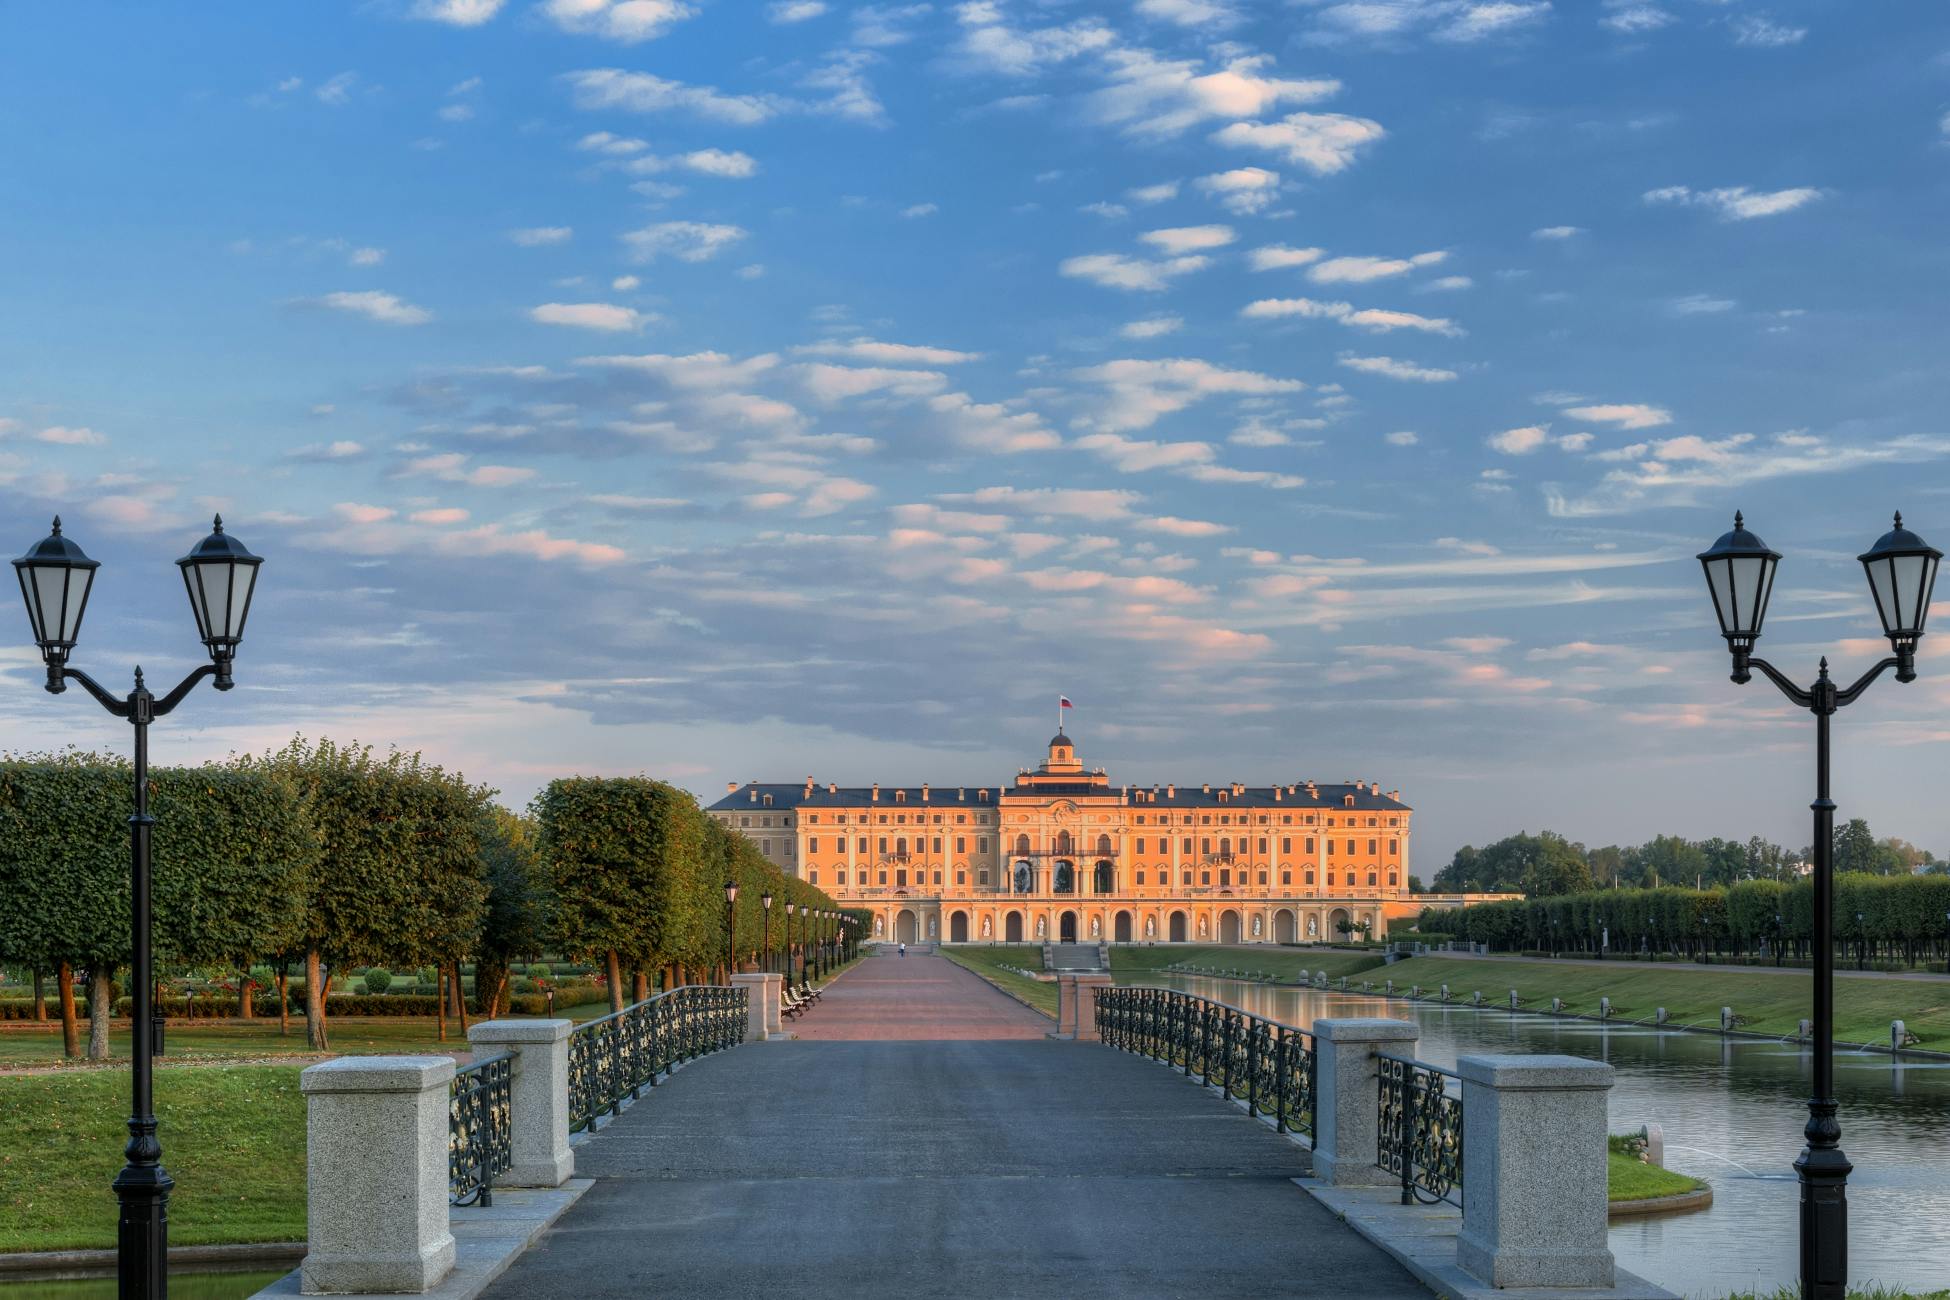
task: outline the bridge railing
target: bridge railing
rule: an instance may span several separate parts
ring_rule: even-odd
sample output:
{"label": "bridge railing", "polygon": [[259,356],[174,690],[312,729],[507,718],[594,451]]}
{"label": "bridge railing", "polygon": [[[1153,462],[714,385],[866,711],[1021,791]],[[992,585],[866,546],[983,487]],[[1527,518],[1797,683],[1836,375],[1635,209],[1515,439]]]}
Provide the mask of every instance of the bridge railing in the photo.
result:
{"label": "bridge railing", "polygon": [[1461,1209],[1464,1183],[1463,1162],[1464,1100],[1462,1079],[1458,1074],[1403,1056],[1377,1052],[1376,1165],[1399,1180],[1401,1204],[1449,1202]]}
{"label": "bridge railing", "polygon": [[1149,986],[1110,986],[1097,991],[1096,1020],[1099,1036],[1108,1045],[1162,1061],[1221,1089],[1225,1097],[1246,1099],[1250,1113],[1272,1115],[1279,1129],[1314,1136],[1318,1069],[1314,1038],[1310,1033],[1222,1002],[1173,989]]}
{"label": "bridge railing", "polygon": [[503,1052],[482,1058],[455,1072],[449,1088],[449,1138],[448,1143],[449,1203],[455,1206],[491,1206],[493,1178],[508,1171],[512,1163],[512,1097],[513,1053]]}
{"label": "bridge railing", "polygon": [[747,1034],[748,990],[743,986],[688,985],[675,988],[576,1027],[568,1039],[569,1124],[571,1133],[593,1127],[604,1112],[616,1115],[625,1097],[636,1099],[644,1086],[653,1086],[672,1066],[743,1042]]}

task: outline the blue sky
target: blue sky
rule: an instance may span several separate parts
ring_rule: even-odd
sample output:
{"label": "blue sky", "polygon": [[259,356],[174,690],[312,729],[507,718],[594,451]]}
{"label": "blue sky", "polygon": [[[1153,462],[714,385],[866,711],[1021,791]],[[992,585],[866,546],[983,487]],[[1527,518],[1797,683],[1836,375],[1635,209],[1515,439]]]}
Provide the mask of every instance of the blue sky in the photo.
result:
{"label": "blue sky", "polygon": [[[104,567],[78,659],[110,675],[187,669],[196,649],[168,569],[215,508],[269,561],[235,693],[185,706],[158,750],[182,758],[274,744],[295,729],[417,746],[522,800],[557,772],[649,770],[710,794],[728,779],[999,781],[1036,756],[1064,691],[1084,757],[1122,781],[1377,779],[1416,805],[1425,876],[1459,843],[1546,824],[1596,844],[1680,832],[1804,839],[1809,725],[1762,691],[1731,687],[1693,556],[1741,509],[1786,560],[1763,652],[1803,676],[1825,650],[1848,672],[1880,653],[1856,554],[1901,510],[1925,537],[1947,537],[1943,217],[1950,164],[1950,28],[1934,6],[1819,3],[1140,0],[1135,4],[378,0],[363,5],[132,7],[107,20],[55,5],[0,13],[0,482],[23,550],[56,509]],[[1839,799],[1881,829],[1950,851],[1950,816],[1935,795],[1950,729],[1950,683],[1926,639],[1918,684],[1880,686],[1841,721]],[[123,740],[105,721],[38,693],[26,628],[1,663],[0,741],[13,748]]]}

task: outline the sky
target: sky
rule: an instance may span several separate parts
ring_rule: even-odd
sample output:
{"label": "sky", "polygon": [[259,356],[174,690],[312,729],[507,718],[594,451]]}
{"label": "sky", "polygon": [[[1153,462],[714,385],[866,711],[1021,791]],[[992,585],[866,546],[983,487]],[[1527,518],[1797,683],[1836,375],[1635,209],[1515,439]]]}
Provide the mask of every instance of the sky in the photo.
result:
{"label": "sky", "polygon": [[[1856,561],[1899,510],[1926,539],[1950,538],[1943,232],[1950,177],[1950,23],[1939,5],[1689,1],[1383,0],[726,4],[702,0],[373,0],[351,5],[7,6],[0,13],[0,502],[22,552],[55,512],[102,567],[75,663],[116,684],[139,662],[158,683],[200,662],[174,561],[218,512],[266,564],[231,694],[198,693],[155,732],[157,757],[181,762],[276,746],[296,731],[419,749],[522,804],[553,775],[649,772],[715,798],[732,779],[999,784],[1040,758],[1064,693],[1081,757],[1116,783],[1375,779],[1418,809],[1415,867],[1426,879],[1459,844],[1547,826],[1594,845],[1675,833],[1807,842],[1813,729],[1761,680],[1734,687],[1694,555],[1744,514],[1784,559],[1761,653],[1804,680],[1824,653],[1848,679],[1886,650]],[[1840,813],[1949,853],[1950,664],[1926,636],[1914,685],[1882,681],[1836,722]],[[45,696],[23,613],[0,660],[0,748],[126,747],[123,730],[79,693]]]}

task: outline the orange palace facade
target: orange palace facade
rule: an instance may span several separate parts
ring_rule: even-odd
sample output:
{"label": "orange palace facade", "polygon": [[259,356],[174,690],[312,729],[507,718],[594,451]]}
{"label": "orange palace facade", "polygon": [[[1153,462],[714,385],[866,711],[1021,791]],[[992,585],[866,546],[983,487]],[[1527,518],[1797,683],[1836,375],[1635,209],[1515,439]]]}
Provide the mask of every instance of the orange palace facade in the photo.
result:
{"label": "orange palace facade", "polygon": [[1375,783],[1113,787],[1103,769],[1085,770],[1069,737],[1060,731],[1049,743],[1046,761],[1005,787],[911,786],[734,783],[708,813],[753,840],[771,861],[852,907],[871,910],[875,940],[914,942],[1333,942],[1347,925],[1383,936],[1388,917],[1418,912],[1425,896],[1409,897],[1410,807]]}

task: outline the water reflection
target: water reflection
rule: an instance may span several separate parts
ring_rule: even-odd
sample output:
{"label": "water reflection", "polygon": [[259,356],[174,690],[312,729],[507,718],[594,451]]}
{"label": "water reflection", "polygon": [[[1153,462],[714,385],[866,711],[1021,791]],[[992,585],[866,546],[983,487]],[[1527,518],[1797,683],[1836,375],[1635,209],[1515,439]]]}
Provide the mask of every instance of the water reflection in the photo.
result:
{"label": "water reflection", "polygon": [[[1610,1102],[1610,1129],[1625,1133],[1650,1120],[1664,1126],[1668,1167],[1712,1181],[1716,1201],[1703,1213],[1620,1221],[1610,1231],[1611,1246],[1620,1265],[1688,1296],[1721,1296],[1737,1289],[1770,1288],[1795,1282],[1798,1187],[1791,1166],[1802,1145],[1810,1061],[1805,1053],[1782,1043],[1573,1021],[1486,1008],[1433,1005],[1374,997],[1175,976],[1142,980],[1182,988],[1305,1028],[1317,1017],[1378,1016],[1418,1019],[1423,1032],[1418,1057],[1451,1068],[1459,1055],[1481,1052],[1559,1052],[1607,1061],[1618,1071]],[[1950,1070],[1945,1063],[1902,1063],[1880,1055],[1850,1053],[1835,1060],[1845,1150],[1855,1165],[1850,1187],[1850,1279],[1939,1288],[1950,1283]]]}
{"label": "water reflection", "polygon": [[[212,1274],[196,1274],[178,1269],[171,1272],[169,1283],[170,1300],[243,1300],[284,1276],[290,1270]],[[117,1294],[117,1282],[110,1278],[90,1281],[34,1282],[0,1283],[0,1297],[9,1300],[96,1300],[112,1300]]]}

